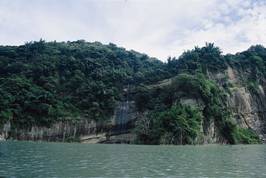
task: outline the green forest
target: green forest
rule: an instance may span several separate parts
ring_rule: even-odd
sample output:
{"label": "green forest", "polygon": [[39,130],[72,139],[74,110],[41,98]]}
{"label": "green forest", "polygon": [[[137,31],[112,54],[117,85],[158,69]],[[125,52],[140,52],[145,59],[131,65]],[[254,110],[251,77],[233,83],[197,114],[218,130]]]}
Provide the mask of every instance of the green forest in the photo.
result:
{"label": "green forest", "polygon": [[[149,127],[144,131],[142,122],[136,121],[135,131],[138,137],[138,143],[151,144],[199,144],[204,134],[200,129],[202,124],[214,120],[219,127],[220,134],[231,144],[240,143],[259,143],[260,141],[254,130],[241,128],[233,121],[231,112],[226,105],[226,96],[230,94],[231,84],[225,80],[219,85],[209,77],[210,73],[219,72],[223,73],[229,65],[242,71],[248,71],[241,80],[248,90],[255,94],[258,90],[258,85],[265,85],[266,73],[266,48],[260,45],[253,46],[241,53],[223,55],[220,49],[209,42],[206,46],[186,51],[179,57],[173,57],[164,62],[141,53],[131,50],[130,51],[112,44],[105,45],[99,42],[90,43],[82,40],[70,42],[47,42],[42,40],[35,42],[29,42],[20,46],[0,46],[0,126],[10,120],[13,128],[28,128],[32,126],[48,126],[59,121],[85,119],[103,122],[108,121],[113,114],[117,102],[121,100],[123,87],[130,85],[134,90],[132,98],[135,102],[138,112],[145,112],[150,122]],[[182,105],[178,99],[189,96],[202,99],[205,106],[203,110],[194,106]],[[171,78],[171,84],[156,88],[157,83]]]}

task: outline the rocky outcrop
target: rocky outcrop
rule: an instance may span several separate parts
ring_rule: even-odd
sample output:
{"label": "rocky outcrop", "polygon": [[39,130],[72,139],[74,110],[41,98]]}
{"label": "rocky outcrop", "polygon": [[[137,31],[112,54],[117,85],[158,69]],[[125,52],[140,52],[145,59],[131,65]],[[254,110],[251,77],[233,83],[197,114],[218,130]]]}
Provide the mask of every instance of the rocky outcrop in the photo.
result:
{"label": "rocky outcrop", "polygon": [[11,126],[10,122],[5,123],[2,127],[1,129],[0,127],[0,140],[2,140],[2,141],[7,139],[9,137],[10,129],[11,131]]}
{"label": "rocky outcrop", "polygon": [[[249,128],[256,132],[262,140],[266,141],[266,97],[265,93],[266,83],[261,83],[257,85],[255,91],[251,90],[247,87],[247,78],[251,71],[246,71],[240,70],[236,67],[228,65],[227,69],[223,72],[213,72],[207,71],[207,75],[209,79],[215,81],[222,90],[224,90],[227,95],[227,108],[232,112],[232,118],[237,125],[242,128]],[[204,134],[203,143],[223,143],[227,142],[219,135],[219,130],[213,121],[202,123],[202,130]],[[198,98],[193,97],[185,97],[181,98],[179,102],[184,105],[195,106],[201,110],[205,109],[204,108],[204,102]]]}
{"label": "rocky outcrop", "polygon": [[217,77],[217,74],[212,76],[213,79],[217,81],[217,82],[221,87],[225,83],[220,81],[225,81],[229,87],[228,96],[227,95],[228,107],[232,111],[233,117],[238,126],[244,128],[250,128],[258,134],[262,140],[266,140],[266,99],[265,90],[266,84],[258,84],[256,91],[251,91],[253,90],[248,89],[245,79],[248,77],[249,71],[242,71],[238,69],[228,66],[228,67],[224,74],[221,75],[224,77]]}
{"label": "rocky outcrop", "polygon": [[23,129],[12,128],[12,126],[10,122],[4,125],[1,132],[5,139],[29,140],[35,140],[56,141],[68,141],[77,140],[80,136],[85,135],[94,134],[101,131],[98,129],[97,131],[97,123],[93,121],[81,120],[77,121],[61,121],[53,124],[49,127],[45,127],[33,126],[31,128]]}
{"label": "rocky outcrop", "polygon": [[134,101],[129,101],[126,96],[122,101],[117,103],[113,115],[110,119],[105,122],[96,122],[92,120],[86,120],[86,118],[79,118],[78,120],[74,120],[70,118],[66,118],[66,120],[58,122],[53,124],[49,127],[45,127],[33,126],[29,128],[20,129],[16,128],[13,128],[11,122],[7,122],[0,130],[0,140],[12,139],[21,140],[32,140],[36,141],[40,140],[47,141],[59,141],[61,142],[76,141],[84,143],[133,143],[135,138],[134,134],[129,133],[129,129],[131,128],[133,123],[137,116],[135,109],[135,105]]}

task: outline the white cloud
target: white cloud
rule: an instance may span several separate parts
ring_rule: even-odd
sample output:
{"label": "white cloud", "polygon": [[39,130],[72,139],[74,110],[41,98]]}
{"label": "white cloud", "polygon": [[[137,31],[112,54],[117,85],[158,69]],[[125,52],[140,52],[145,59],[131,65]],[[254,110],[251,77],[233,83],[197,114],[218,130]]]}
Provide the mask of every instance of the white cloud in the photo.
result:
{"label": "white cloud", "polygon": [[146,53],[164,60],[169,56],[178,56],[185,50],[193,48],[196,45],[202,46],[206,42],[213,42],[220,47],[226,53],[234,53],[245,49],[254,44],[261,44],[266,45],[266,3],[262,0],[211,0],[209,1],[201,0],[122,0],[28,0],[0,0],[0,44],[22,44],[27,41],[42,39],[62,41],[82,39],[89,41],[100,41],[104,43],[112,42],[124,47]]}

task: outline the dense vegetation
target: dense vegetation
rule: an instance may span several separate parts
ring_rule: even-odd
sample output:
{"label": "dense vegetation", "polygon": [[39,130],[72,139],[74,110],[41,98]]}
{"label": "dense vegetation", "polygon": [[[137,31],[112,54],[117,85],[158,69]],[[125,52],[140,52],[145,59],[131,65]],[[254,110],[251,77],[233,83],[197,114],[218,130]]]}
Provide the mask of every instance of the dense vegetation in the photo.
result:
{"label": "dense vegetation", "polygon": [[192,144],[197,142],[196,139],[200,136],[204,136],[200,131],[202,120],[203,118],[200,111],[196,108],[190,106],[174,105],[167,110],[160,112],[155,112],[148,116],[152,119],[149,120],[149,127],[145,128],[146,123],[144,123],[148,121],[137,121],[137,128],[138,139],[140,143],[157,144]]}
{"label": "dense vegetation", "polygon": [[160,80],[170,75],[165,71],[163,63],[156,59],[150,58],[147,55],[138,53],[134,51],[126,51],[125,49],[117,47],[113,44],[103,45],[97,42],[93,43],[88,43],[84,41],[80,41],[63,43],[51,42],[47,43],[42,40],[38,42],[31,42],[21,46],[0,46],[0,117],[2,123],[8,120],[19,127],[29,127],[33,125],[48,126],[55,121],[69,118],[76,119],[82,118],[97,120],[107,120],[113,113],[116,101],[120,99],[121,90],[125,84],[148,83]]}
{"label": "dense vegetation", "polygon": [[[231,112],[226,105],[226,99],[230,92],[230,83],[224,78],[218,83],[211,78],[209,74],[225,71],[228,66],[233,66],[243,72],[247,77],[241,79],[248,89],[256,94],[259,84],[265,83],[266,73],[266,49],[261,45],[253,46],[244,52],[233,55],[222,55],[220,49],[211,44],[185,52],[178,58],[171,58],[165,63],[134,51],[128,51],[113,44],[104,45],[98,42],[90,43],[81,40],[72,42],[46,42],[42,40],[36,42],[32,42],[19,46],[0,46],[0,125],[9,120],[14,128],[25,128],[33,126],[49,126],[53,123],[62,120],[77,120],[82,119],[95,120],[99,122],[108,122],[113,114],[117,101],[121,100],[123,88],[129,85],[134,89],[133,96],[138,111],[146,116],[137,120],[135,129],[140,143],[159,144],[190,144],[201,143],[209,123],[214,122],[219,129],[220,136],[229,143],[255,143],[259,142],[258,136],[250,129],[239,128],[232,118]],[[185,98],[194,98],[202,103],[186,104],[181,101]]]}

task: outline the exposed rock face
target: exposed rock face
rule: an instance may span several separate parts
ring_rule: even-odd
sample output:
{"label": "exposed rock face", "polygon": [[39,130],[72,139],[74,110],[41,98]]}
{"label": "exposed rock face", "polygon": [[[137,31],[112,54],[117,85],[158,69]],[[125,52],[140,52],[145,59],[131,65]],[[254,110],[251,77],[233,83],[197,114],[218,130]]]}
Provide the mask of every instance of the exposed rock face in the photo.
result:
{"label": "exposed rock face", "polygon": [[[235,67],[228,66],[224,73],[218,72],[217,73],[208,71],[208,78],[215,81],[220,87],[220,88],[224,90],[224,86],[225,84],[229,85],[229,91],[230,92],[226,91],[227,95],[227,106],[232,113],[233,118],[239,127],[244,128],[250,128],[258,134],[262,140],[266,141],[266,97],[265,93],[266,83],[258,84],[256,92],[249,90],[247,86],[244,81],[250,71],[240,71],[234,68]],[[219,135],[218,129],[213,121],[202,124],[202,129],[204,133],[203,143],[223,143],[227,142]],[[195,106],[203,110],[204,108],[204,103],[198,98],[189,97],[185,97],[180,99],[180,103],[187,105]]]}
{"label": "exposed rock face", "polygon": [[117,103],[114,113],[110,120],[104,123],[95,122],[94,120],[89,121],[84,118],[76,121],[63,121],[53,124],[49,127],[42,127],[34,126],[30,128],[26,129],[12,129],[10,122],[4,124],[3,128],[0,128],[0,140],[10,139],[25,140],[29,140],[60,141],[64,142],[67,141],[79,141],[85,143],[130,143],[134,142],[135,136],[129,133],[128,123],[132,123],[137,117],[137,113],[135,110],[135,105],[134,101],[130,101],[126,99],[122,101]]}
{"label": "exposed rock face", "polygon": [[135,102],[133,101],[126,100],[118,103],[116,108],[115,109],[114,114],[112,118],[112,124],[115,125],[120,125],[122,126],[126,124],[131,121],[136,119],[137,115],[135,106]]}
{"label": "exposed rock face", "polygon": [[205,126],[204,140],[204,144],[212,143],[216,143],[218,142],[219,138],[217,134],[218,132],[216,127],[215,126],[214,122],[212,120],[211,124],[210,122],[206,128]]}
{"label": "exposed rock face", "polygon": [[8,122],[4,124],[2,128],[0,128],[0,140],[6,140],[8,137],[9,131],[10,133],[11,126],[10,122]]}
{"label": "exposed rock face", "polygon": [[266,136],[266,104],[265,88],[266,86],[264,82],[263,86],[258,84],[256,92],[249,90],[242,80],[245,78],[248,72],[246,71],[241,71],[231,68],[233,67],[228,67],[226,74],[229,82],[232,87],[230,87],[230,95],[228,95],[228,106],[231,110],[233,114],[233,117],[239,126],[243,128],[250,128],[257,132],[260,137],[265,140]]}
{"label": "exposed rock face", "polygon": [[231,108],[233,112],[234,118],[235,118],[237,123],[242,127],[247,128],[251,128],[257,132],[260,136],[265,138],[266,131],[265,133],[266,111],[265,102],[266,100],[265,95],[263,92],[255,93],[257,94],[252,93],[242,86],[241,88],[236,88],[232,93],[232,95],[229,99],[229,105]]}
{"label": "exposed rock face", "polygon": [[203,101],[199,99],[189,98],[181,98],[180,101],[181,104],[184,105],[188,105],[197,107],[201,110],[203,110],[205,106]]}
{"label": "exposed rock face", "polygon": [[61,122],[60,122],[53,124],[48,128],[49,127],[42,127],[34,126],[28,129],[12,129],[11,124],[9,123],[5,124],[2,130],[2,134],[5,139],[11,138],[9,139],[28,140],[35,140],[56,141],[72,141],[69,139],[75,139],[78,137],[83,135],[94,134],[97,132],[96,126],[96,122],[92,121],[82,120],[74,122],[67,121]]}

